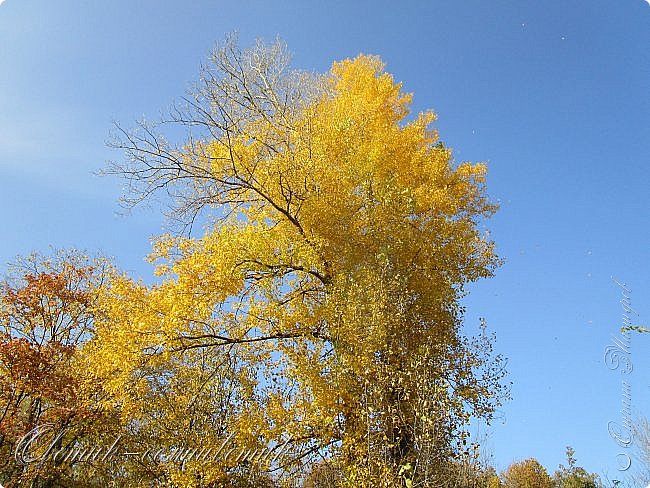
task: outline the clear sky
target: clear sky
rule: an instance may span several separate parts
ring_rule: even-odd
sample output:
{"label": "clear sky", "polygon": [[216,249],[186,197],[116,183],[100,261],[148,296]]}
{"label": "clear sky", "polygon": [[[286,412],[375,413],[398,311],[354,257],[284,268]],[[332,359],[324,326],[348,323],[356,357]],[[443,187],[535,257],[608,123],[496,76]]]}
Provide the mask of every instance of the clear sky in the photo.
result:
{"label": "clear sky", "polygon": [[362,53],[379,54],[406,90],[414,93],[415,109],[433,108],[438,114],[441,138],[455,150],[456,161],[488,161],[490,193],[503,207],[487,225],[506,262],[494,278],[473,285],[466,300],[468,331],[484,316],[497,337],[496,349],[508,358],[513,397],[490,427],[480,427],[499,470],[517,458],[536,457],[552,472],[563,459],[566,444],[575,447],[579,465],[620,480],[627,474],[617,472],[617,453],[625,452],[608,433],[608,422],[624,423],[622,379],[631,384],[632,415],[650,415],[650,336],[631,336],[632,375],[605,366],[604,351],[622,324],[621,288],[611,278],[626,283],[639,324],[650,323],[650,218],[650,5],[646,0],[340,1],[61,1],[7,0],[0,5],[0,262],[34,250],[47,252],[49,246],[81,248],[114,256],[121,267],[147,280],[152,272],[142,258],[150,251],[149,237],[162,232],[164,221],[155,205],[124,216],[117,215],[121,181],[92,175],[108,161],[122,156],[104,145],[114,119],[128,126],[145,114],[152,119],[184,93],[214,42],[236,29],[245,48],[258,36],[270,40],[279,34],[293,51],[295,67],[322,72],[334,61]]}

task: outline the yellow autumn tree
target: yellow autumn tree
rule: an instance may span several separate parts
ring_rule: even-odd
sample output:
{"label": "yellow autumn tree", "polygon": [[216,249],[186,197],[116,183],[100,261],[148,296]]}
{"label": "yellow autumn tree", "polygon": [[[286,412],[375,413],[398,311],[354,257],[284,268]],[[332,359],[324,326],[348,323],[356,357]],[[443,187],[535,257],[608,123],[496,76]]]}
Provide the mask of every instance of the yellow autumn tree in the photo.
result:
{"label": "yellow autumn tree", "polygon": [[[214,435],[231,434],[238,448],[254,450],[288,441],[291,455],[271,467],[288,479],[299,480],[319,455],[327,458],[339,486],[443,486],[464,448],[466,424],[472,415],[488,420],[503,397],[501,356],[493,356],[491,335],[467,338],[460,333],[463,310],[459,303],[467,283],[492,275],[499,262],[492,243],[479,233],[478,224],[497,209],[485,196],[485,164],[454,163],[451,150],[439,141],[432,112],[410,115],[411,95],[404,92],[377,57],[364,55],[333,64],[329,72],[320,76],[289,70],[286,49],[280,41],[241,52],[232,38],[215,51],[194,91],[172,113],[171,122],[188,128],[188,137],[177,145],[164,139],[158,127],[144,122],[134,131],[122,130],[114,145],[126,151],[127,162],[113,165],[109,171],[127,177],[131,190],[126,203],[136,203],[160,189],[170,195],[172,217],[188,225],[204,217],[205,231],[201,236],[163,235],[156,239],[151,257],[161,281],[149,287],[126,276],[116,276],[100,301],[95,341],[87,350],[111,399],[106,408],[119,403],[122,414],[144,419],[151,408],[166,416],[165,408],[150,400],[154,371],[165,371],[165,396],[187,365],[195,374],[174,397],[173,403],[193,405],[173,418],[178,421],[197,412],[193,399],[209,385],[229,388],[228,411]],[[188,486],[206,486],[239,468],[222,462],[208,474],[206,465],[186,463],[178,474]],[[203,360],[230,365],[201,382]],[[186,436],[199,435],[187,424]]]}
{"label": "yellow autumn tree", "polygon": [[534,458],[530,458],[525,460],[513,463],[506,469],[502,475],[503,483],[503,488],[552,488],[553,484],[552,480],[545,468]]}

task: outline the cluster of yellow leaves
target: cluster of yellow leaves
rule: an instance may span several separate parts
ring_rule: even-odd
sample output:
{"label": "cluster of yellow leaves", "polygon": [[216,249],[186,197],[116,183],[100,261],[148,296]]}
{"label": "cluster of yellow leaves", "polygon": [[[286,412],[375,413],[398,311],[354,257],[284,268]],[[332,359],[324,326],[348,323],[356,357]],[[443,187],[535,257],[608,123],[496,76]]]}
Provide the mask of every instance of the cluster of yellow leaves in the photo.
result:
{"label": "cluster of yellow leaves", "polygon": [[546,470],[537,460],[531,458],[511,464],[502,475],[503,481],[502,486],[505,488],[552,488],[553,482]]}
{"label": "cluster of yellow leaves", "polygon": [[[456,304],[465,283],[490,275],[498,262],[491,242],[482,239],[476,222],[496,210],[484,196],[485,165],[453,164],[451,151],[440,144],[431,126],[435,114],[427,112],[408,120],[411,99],[384,69],[378,57],[361,56],[332,65],[321,98],[299,109],[250,120],[240,135],[191,142],[183,163],[209,173],[208,185],[197,181],[196,192],[223,205],[224,217],[200,239],[162,237],[156,240],[151,260],[156,262],[160,283],[149,287],[116,273],[97,304],[96,340],[85,350],[106,393],[106,409],[118,405],[125,422],[157,412],[156,421],[168,426],[167,443],[182,432],[199,436],[197,428],[183,423],[201,408],[207,409],[220,388],[229,389],[226,404],[232,409],[220,419],[219,429],[236,432],[239,443],[254,448],[287,435],[304,446],[340,446],[349,482],[369,486],[412,458],[416,436],[438,442],[437,426],[446,425],[450,433],[466,420],[466,406],[490,391],[479,389],[472,375],[476,362],[457,335],[460,312]],[[383,442],[385,463],[369,459]],[[205,395],[208,381],[214,387]],[[185,430],[171,427],[177,421]]]}

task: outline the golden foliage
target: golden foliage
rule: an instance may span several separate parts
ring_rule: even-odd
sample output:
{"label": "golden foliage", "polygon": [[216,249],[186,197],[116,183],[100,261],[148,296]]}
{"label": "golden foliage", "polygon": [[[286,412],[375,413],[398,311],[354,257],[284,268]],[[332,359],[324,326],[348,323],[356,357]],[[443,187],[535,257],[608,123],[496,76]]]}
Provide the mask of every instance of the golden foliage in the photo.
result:
{"label": "golden foliage", "polygon": [[[227,45],[214,59],[221,78],[209,73],[195,103],[205,103],[197,115],[210,132],[205,138],[191,138],[175,150],[163,145],[146,126],[144,136],[126,134],[123,145],[134,165],[118,169],[150,192],[154,187],[179,188],[179,213],[215,207],[219,216],[200,238],[165,235],[156,239],[152,256],[161,282],[148,286],[116,273],[97,303],[96,339],[85,348],[86,357],[107,396],[103,408],[119,410],[125,424],[137,419],[139,428],[169,446],[179,434],[197,443],[209,427],[235,436],[237,445],[254,450],[288,437],[295,453],[327,452],[346,486],[387,486],[437,478],[457,452],[456,442],[471,414],[489,419],[502,395],[500,357],[492,358],[489,336],[468,340],[459,334],[462,312],[458,304],[466,283],[490,276],[499,262],[492,243],[480,235],[476,224],[496,210],[485,195],[485,164],[454,164],[451,151],[439,142],[430,111],[410,118],[411,95],[404,93],[376,56],[362,56],[333,64],[331,71],[305,88],[305,76],[280,75],[282,58],[275,47],[242,53]],[[228,411],[216,419],[205,414],[215,402]],[[184,475],[172,475],[178,485],[193,486]],[[226,472],[233,468],[221,464],[215,471]]]}
{"label": "golden foliage", "polygon": [[511,464],[502,475],[504,488],[552,488],[553,484],[551,479],[546,470],[537,460],[532,458]]}

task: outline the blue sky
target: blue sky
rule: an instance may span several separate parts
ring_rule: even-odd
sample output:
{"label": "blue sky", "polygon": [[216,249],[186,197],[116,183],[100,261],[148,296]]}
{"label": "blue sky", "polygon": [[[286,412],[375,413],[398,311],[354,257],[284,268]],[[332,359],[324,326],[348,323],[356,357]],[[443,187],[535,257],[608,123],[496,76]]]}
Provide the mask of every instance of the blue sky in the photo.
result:
{"label": "blue sky", "polygon": [[81,248],[114,256],[121,267],[149,280],[152,271],[142,259],[150,250],[149,237],[162,232],[165,223],[157,207],[139,209],[128,216],[117,216],[121,181],[93,175],[108,161],[122,156],[104,145],[114,119],[128,126],[144,115],[153,118],[184,93],[214,42],[237,29],[243,47],[260,37],[270,40],[279,34],[293,51],[295,67],[322,72],[334,61],[362,53],[379,54],[406,90],[414,93],[415,110],[431,108],[438,113],[441,138],[455,150],[456,161],[486,161],[489,165],[489,193],[503,208],[487,225],[505,262],[495,278],[474,284],[466,300],[468,331],[484,316],[497,335],[496,349],[508,358],[513,400],[504,405],[499,420],[481,431],[489,433],[486,445],[500,470],[516,459],[536,457],[552,472],[563,459],[566,444],[575,447],[579,464],[619,480],[616,453],[623,452],[607,432],[608,421],[622,422],[622,379],[632,384],[632,413],[650,415],[650,337],[632,335],[631,359],[635,370],[627,377],[606,367],[602,355],[622,324],[621,289],[611,278],[626,283],[640,323],[649,324],[650,202],[650,5],[644,0],[451,1],[407,2],[362,1],[224,2],[119,1],[103,2],[7,0],[0,3],[0,217],[3,227],[0,249],[1,263],[32,250],[48,251],[49,246]]}

